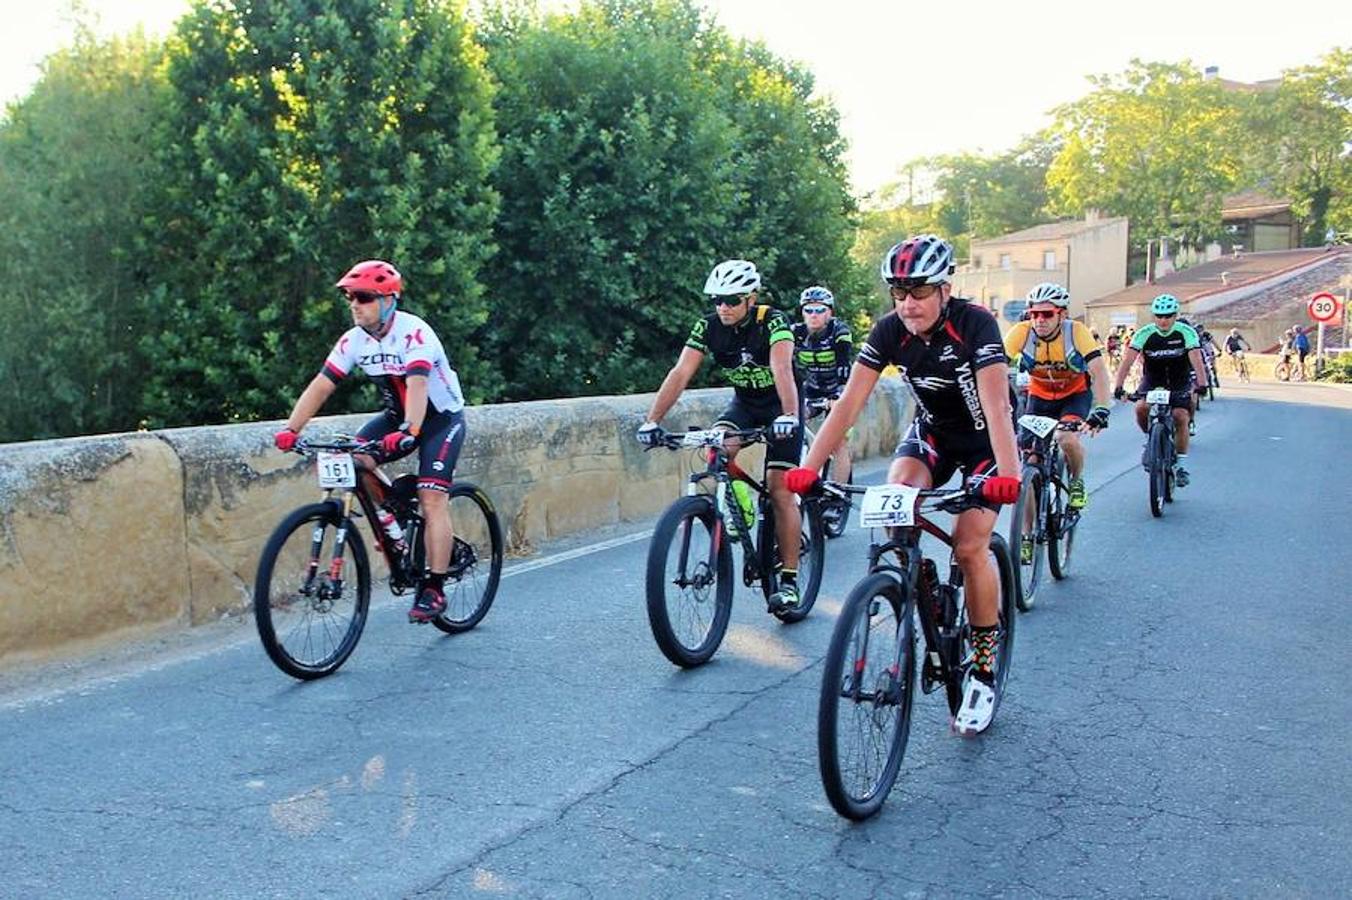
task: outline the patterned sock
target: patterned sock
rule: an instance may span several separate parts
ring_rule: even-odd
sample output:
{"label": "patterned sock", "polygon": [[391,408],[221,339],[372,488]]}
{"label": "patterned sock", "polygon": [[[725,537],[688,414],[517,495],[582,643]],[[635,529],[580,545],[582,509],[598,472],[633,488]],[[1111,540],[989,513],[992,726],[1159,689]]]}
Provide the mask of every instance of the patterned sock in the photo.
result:
{"label": "patterned sock", "polygon": [[993,682],[996,659],[996,653],[999,642],[999,625],[991,626],[972,626],[972,633],[974,674],[988,683]]}

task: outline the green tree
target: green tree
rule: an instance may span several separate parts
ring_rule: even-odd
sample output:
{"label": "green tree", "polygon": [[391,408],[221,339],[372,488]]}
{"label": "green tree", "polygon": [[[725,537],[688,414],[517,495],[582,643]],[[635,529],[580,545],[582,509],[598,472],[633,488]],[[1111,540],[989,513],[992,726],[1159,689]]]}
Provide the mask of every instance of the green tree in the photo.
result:
{"label": "green tree", "polygon": [[26,98],[10,107],[0,122],[0,278],[0,316],[9,325],[0,331],[0,442],[136,428],[139,409],[139,384],[148,365],[136,348],[145,325],[148,281],[154,270],[153,245],[140,239],[147,187],[161,181],[149,139],[164,102],[163,78],[157,73],[161,47],[138,34],[101,43],[81,24],[72,47],[47,57],[40,81]]}
{"label": "green tree", "polygon": [[1056,109],[1053,133],[1060,146],[1047,171],[1047,186],[1053,213],[1079,216],[1090,207],[1131,218],[1133,244],[1142,247],[1147,239],[1171,234],[1197,243],[1220,232],[1220,199],[1235,186],[1241,171],[1242,122],[1237,102],[1217,82],[1205,80],[1190,64],[1146,63],[1135,59],[1125,72],[1090,78],[1094,88],[1087,96]]}
{"label": "green tree", "polygon": [[1252,180],[1293,201],[1293,211],[1306,225],[1304,240],[1307,245],[1320,245],[1329,224],[1341,229],[1352,228],[1352,114],[1352,48],[1336,48],[1321,59],[1317,64],[1286,71],[1276,90],[1255,96],[1251,105],[1247,125],[1252,138],[1245,144],[1252,150],[1250,168]]}
{"label": "green tree", "polygon": [[504,151],[496,182],[504,202],[495,237],[502,250],[492,269],[492,294],[501,301],[484,336],[506,371],[509,399],[648,390],[657,386],[696,315],[706,307],[700,291],[709,269],[720,259],[739,256],[755,260],[780,303],[811,282],[826,282],[839,292],[853,274],[847,255],[852,232],[838,125],[831,107],[812,98],[807,73],[771,57],[763,48],[734,41],[690,0],[594,0],[569,13],[546,16],[521,3],[489,10],[483,38],[499,88],[496,107]]}
{"label": "green tree", "polygon": [[162,136],[166,174],[157,212],[167,265],[159,316],[164,328],[148,345],[158,359],[147,385],[147,407],[154,422],[197,423],[283,415],[349,320],[331,286],[348,266],[365,257],[392,260],[405,276],[405,307],[434,324],[474,400],[496,393],[495,373],[468,339],[489,315],[479,272],[494,250],[491,227],[499,205],[489,179],[497,155],[490,80],[461,3],[436,0],[306,0],[261,4],[197,0],[170,40],[168,73],[173,98]]}
{"label": "green tree", "polygon": [[1046,177],[1049,166],[1056,152],[1055,144],[1044,135],[1025,139],[1010,152],[993,156],[965,153],[939,157],[929,162],[937,173],[936,185],[942,197],[937,214],[944,231],[953,234],[967,234],[976,239],[993,237],[1035,225],[1048,219]]}

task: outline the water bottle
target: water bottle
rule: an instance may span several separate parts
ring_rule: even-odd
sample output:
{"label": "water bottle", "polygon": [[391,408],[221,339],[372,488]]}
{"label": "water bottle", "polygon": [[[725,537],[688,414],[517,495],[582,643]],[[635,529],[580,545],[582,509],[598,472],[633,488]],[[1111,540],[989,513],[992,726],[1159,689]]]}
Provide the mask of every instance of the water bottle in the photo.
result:
{"label": "water bottle", "polygon": [[396,516],[385,507],[378,507],[378,518],[380,526],[389,540],[389,546],[393,556],[401,556],[407,548],[404,539],[404,531]]}

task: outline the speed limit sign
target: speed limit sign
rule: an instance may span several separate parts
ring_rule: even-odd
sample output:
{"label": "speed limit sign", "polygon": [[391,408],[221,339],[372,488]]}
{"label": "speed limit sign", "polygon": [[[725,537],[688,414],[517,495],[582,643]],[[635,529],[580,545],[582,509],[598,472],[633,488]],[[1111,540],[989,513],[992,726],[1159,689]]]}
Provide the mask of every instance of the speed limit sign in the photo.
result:
{"label": "speed limit sign", "polygon": [[1339,310],[1339,301],[1334,295],[1326,292],[1321,292],[1313,296],[1307,303],[1307,310],[1311,319],[1317,322],[1329,322],[1337,317]]}

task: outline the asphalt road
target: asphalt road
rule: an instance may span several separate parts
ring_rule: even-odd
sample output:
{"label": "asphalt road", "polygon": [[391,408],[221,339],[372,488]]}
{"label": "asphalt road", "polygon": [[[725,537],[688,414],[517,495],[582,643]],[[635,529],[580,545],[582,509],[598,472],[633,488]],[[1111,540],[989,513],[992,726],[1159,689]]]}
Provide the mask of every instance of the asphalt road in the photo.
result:
{"label": "asphalt road", "polygon": [[[0,895],[8,897],[704,897],[708,896],[1323,897],[1352,895],[1352,694],[1349,442],[1352,437],[1352,389],[1270,383],[1234,391],[1204,408],[1191,460],[1194,480],[1160,521],[1150,517],[1136,431],[1121,406],[1091,455],[1092,502],[1080,531],[1071,579],[1044,588],[1037,609],[1021,617],[1010,692],[991,731],[976,740],[952,736],[940,695],[921,697],[902,778],[880,817],[858,826],[833,815],[816,774],[815,707],[823,653],[840,600],[863,571],[866,531],[832,543],[822,598],[809,620],[787,628],[765,615],[757,595],[740,588],[731,631],[714,662],[694,672],[675,671],[656,650],[648,630],[641,586],[647,543],[642,534],[593,536],[513,570],[483,625],[457,638],[405,624],[402,602],[377,604],[358,650],[335,677],[300,685],[271,667],[247,623],[233,623],[86,662],[0,676]],[[97,590],[97,579],[77,578],[71,588]]]}

